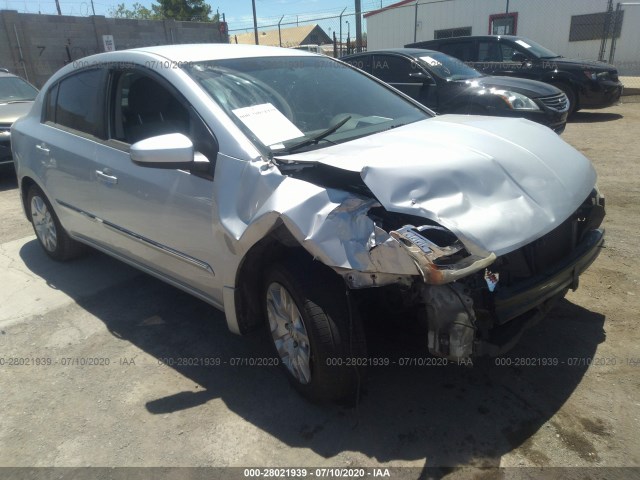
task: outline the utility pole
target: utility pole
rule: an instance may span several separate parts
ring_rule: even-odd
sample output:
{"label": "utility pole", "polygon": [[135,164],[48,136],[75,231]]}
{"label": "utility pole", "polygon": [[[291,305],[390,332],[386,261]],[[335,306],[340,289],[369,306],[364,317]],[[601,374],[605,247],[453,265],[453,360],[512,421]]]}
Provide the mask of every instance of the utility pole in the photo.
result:
{"label": "utility pole", "polygon": [[55,0],[56,7],[57,9],[58,15],[62,15],[60,6],[59,1],[60,0]]}
{"label": "utility pole", "polygon": [[91,0],[91,4],[93,16],[97,15],[95,13],[94,3],[93,0]]}
{"label": "utility pole", "polygon": [[256,9],[255,0],[252,0],[253,18],[254,27],[255,45],[259,45],[258,30],[257,24]]}
{"label": "utility pole", "polygon": [[343,56],[343,45],[342,26],[342,17],[345,11],[346,11],[346,6],[341,13],[339,17],[340,26],[339,35],[339,39],[340,45],[339,49],[340,52],[338,56],[339,57]]}
{"label": "utility pole", "polygon": [[601,42],[598,59],[600,61],[604,61],[605,52],[608,38],[610,34],[610,28],[613,18],[613,0],[608,0],[607,10],[604,25],[604,29]]}
{"label": "utility pole", "polygon": [[279,43],[279,47],[282,47],[281,30],[281,23],[284,18],[285,15],[283,15],[278,23],[278,29]]}
{"label": "utility pole", "polygon": [[355,4],[356,26],[356,51],[361,53],[362,49],[362,37],[361,14],[361,0],[355,0]]}

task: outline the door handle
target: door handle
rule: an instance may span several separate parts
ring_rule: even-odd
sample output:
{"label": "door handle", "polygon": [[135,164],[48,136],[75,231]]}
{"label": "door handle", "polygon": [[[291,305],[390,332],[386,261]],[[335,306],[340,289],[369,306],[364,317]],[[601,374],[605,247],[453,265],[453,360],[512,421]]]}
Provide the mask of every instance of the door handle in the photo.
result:
{"label": "door handle", "polygon": [[105,168],[104,171],[97,170],[95,171],[97,179],[102,182],[104,183],[111,184],[117,184],[118,180],[116,176],[110,175],[108,174],[112,172],[110,170]]}
{"label": "door handle", "polygon": [[37,144],[36,143],[35,148],[44,154],[49,155],[50,151],[50,149],[46,148],[43,143],[42,145]]}

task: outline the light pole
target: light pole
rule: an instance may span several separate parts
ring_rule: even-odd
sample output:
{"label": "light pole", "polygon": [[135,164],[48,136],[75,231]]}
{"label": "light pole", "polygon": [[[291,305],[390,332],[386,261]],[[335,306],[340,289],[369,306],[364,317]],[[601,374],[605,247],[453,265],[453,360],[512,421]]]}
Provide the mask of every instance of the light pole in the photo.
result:
{"label": "light pole", "polygon": [[343,54],[343,46],[342,27],[342,19],[343,15],[346,10],[346,6],[341,13],[339,17],[340,25],[339,37],[340,47],[340,52],[339,56],[341,57]]}
{"label": "light pole", "polygon": [[350,48],[350,26],[349,21],[346,21],[347,29],[348,27],[347,40],[347,54],[349,54],[351,53]]}
{"label": "light pole", "polygon": [[252,0],[253,19],[254,29],[255,45],[259,45],[258,34],[257,22],[256,11],[255,0]]}

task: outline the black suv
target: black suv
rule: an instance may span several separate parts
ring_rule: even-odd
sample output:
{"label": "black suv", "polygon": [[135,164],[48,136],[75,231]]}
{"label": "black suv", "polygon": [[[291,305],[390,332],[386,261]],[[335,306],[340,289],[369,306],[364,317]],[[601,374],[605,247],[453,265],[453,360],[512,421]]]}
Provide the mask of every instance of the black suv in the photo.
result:
{"label": "black suv", "polygon": [[516,36],[465,36],[413,43],[405,46],[437,50],[457,58],[485,73],[493,75],[504,75],[539,80],[553,85],[564,91],[570,101],[570,113],[582,108],[590,109],[607,107],[617,102],[621,95],[623,86],[618,79],[618,72],[614,66],[600,62],[578,59],[567,59],[528,39]]}
{"label": "black suv", "polygon": [[437,51],[421,49],[400,48],[361,53],[345,56],[342,60],[380,79],[438,113],[472,114],[524,118],[546,125],[559,134],[565,129],[568,109],[568,99],[559,89],[544,83],[531,80],[484,75],[459,60]]}

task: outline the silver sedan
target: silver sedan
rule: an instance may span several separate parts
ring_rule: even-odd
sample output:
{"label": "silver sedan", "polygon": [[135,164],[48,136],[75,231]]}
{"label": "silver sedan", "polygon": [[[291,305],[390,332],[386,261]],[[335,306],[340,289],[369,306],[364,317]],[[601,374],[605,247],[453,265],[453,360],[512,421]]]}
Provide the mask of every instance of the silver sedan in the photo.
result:
{"label": "silver sedan", "polygon": [[500,355],[578,281],[579,276],[597,256],[603,241],[604,200],[595,186],[596,175],[590,161],[545,127],[525,120],[461,115],[439,116],[384,83],[335,59],[290,49],[236,45],[174,45],[105,53],[85,58],[61,69],[44,85],[30,113],[12,126],[12,145],[25,211],[45,252],[56,261],[70,259],[91,246],[159,278],[223,310],[230,330],[240,334],[264,328],[274,347],[274,357],[296,388],[311,400],[356,400],[366,368],[384,360],[366,356],[367,307],[388,316],[391,328],[407,328],[397,315],[424,326],[424,350],[455,363],[480,355]]}

